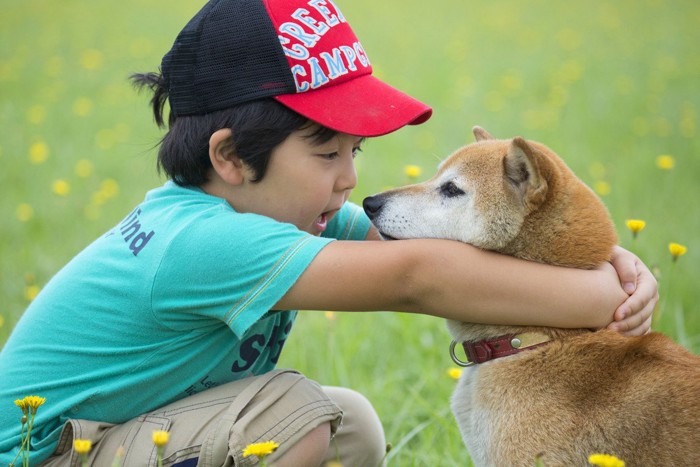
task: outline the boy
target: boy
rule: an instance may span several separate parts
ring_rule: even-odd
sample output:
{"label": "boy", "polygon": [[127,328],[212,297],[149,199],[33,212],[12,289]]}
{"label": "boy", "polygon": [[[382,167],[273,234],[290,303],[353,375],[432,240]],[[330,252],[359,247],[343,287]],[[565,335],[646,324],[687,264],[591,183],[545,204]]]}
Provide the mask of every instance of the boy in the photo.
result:
{"label": "boy", "polygon": [[[74,439],[92,439],[91,464],[109,465],[120,446],[124,449],[124,465],[146,465],[154,459],[151,431],[168,430],[171,436],[164,453],[166,465],[191,466],[252,465],[256,458],[243,456],[243,448],[254,442],[276,441],[280,447],[267,459],[278,466],[307,466],[335,459],[349,466],[378,466],[384,453],[384,434],[370,402],[349,389],[323,387],[295,372],[273,369],[299,309],[351,311],[398,310],[466,321],[575,327],[607,326],[614,312],[618,330],[645,333],[656,298],[656,284],[648,270],[631,254],[619,248],[612,264],[593,271],[570,270],[529,263],[441,240],[372,241],[380,238],[360,209],[346,201],[357,181],[353,160],[365,137],[382,135],[429,119],[431,108],[372,77],[368,57],[339,9],[329,0],[212,0],[187,24],[163,60],[160,74],[135,75],[136,84],[152,88],[156,123],[163,125],[165,99],[170,103],[169,129],[160,146],[158,164],[172,180],[152,191],[124,220],[78,255],[52,279],[27,310],[0,354],[0,372],[7,383],[0,388],[0,465],[12,462],[20,447],[20,433],[13,401],[31,393],[46,397],[32,432],[31,464],[64,465],[78,460],[71,448]],[[620,287],[618,275],[632,294],[629,298]]]}

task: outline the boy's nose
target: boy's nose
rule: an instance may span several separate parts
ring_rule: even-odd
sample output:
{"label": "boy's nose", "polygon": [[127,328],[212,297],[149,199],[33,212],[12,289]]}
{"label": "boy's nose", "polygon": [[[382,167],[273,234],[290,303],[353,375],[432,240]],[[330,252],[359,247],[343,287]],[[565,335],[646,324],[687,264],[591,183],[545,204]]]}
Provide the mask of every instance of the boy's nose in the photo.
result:
{"label": "boy's nose", "polygon": [[355,166],[354,167],[354,160],[349,166],[345,168],[343,172],[340,176],[338,180],[337,184],[341,191],[350,190],[354,189],[357,183],[357,174]]}

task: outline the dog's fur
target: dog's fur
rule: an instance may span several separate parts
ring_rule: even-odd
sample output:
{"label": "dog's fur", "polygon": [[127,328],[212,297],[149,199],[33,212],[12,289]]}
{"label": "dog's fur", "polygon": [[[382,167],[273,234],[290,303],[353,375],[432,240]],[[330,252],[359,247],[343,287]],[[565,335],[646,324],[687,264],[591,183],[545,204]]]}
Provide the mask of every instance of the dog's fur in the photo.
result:
{"label": "dog's fur", "polygon": [[[700,465],[700,358],[659,333],[630,338],[608,331],[572,330],[497,326],[447,322],[455,341],[477,341],[507,334],[534,331],[552,337],[550,344],[464,369],[452,399],[453,412],[474,463],[479,466],[532,466],[539,455],[546,466],[587,465],[587,456],[594,453],[614,454],[631,466]],[[384,192],[365,200],[365,209],[380,233],[390,239],[429,237],[458,240],[483,248],[539,262],[578,268],[593,268],[609,259],[617,238],[606,209],[594,193],[578,179],[553,151],[541,144],[522,139],[496,140],[480,127],[473,128],[477,142],[460,149],[440,165],[437,175],[425,182]]]}

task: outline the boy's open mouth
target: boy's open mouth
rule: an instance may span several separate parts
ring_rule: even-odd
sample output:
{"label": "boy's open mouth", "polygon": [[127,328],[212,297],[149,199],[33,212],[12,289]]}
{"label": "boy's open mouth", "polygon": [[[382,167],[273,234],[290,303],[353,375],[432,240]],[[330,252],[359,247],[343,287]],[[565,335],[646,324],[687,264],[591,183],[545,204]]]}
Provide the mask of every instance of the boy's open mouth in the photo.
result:
{"label": "boy's open mouth", "polygon": [[328,222],[328,213],[324,211],[314,222],[314,228],[320,233],[324,232],[326,230]]}

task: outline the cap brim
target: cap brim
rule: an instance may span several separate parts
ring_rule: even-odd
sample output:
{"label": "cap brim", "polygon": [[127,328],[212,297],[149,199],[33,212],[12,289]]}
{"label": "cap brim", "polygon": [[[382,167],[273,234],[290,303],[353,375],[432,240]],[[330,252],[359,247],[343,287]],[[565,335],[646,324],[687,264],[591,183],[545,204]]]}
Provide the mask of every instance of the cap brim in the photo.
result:
{"label": "cap brim", "polygon": [[307,92],[274,96],[277,101],[311,120],[335,131],[352,135],[366,137],[378,136],[390,133],[406,125],[416,125],[427,121],[432,113],[432,109],[423,103],[372,76],[367,74],[339,84]]}

